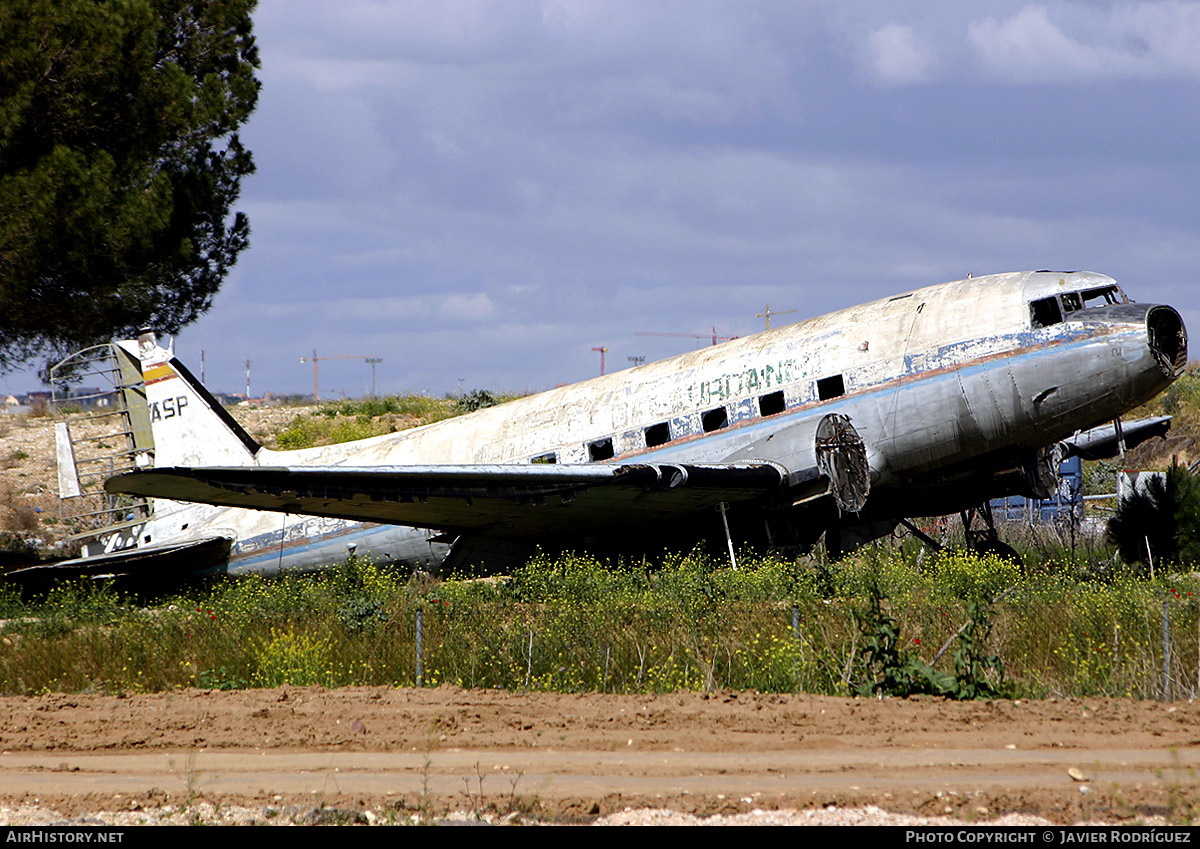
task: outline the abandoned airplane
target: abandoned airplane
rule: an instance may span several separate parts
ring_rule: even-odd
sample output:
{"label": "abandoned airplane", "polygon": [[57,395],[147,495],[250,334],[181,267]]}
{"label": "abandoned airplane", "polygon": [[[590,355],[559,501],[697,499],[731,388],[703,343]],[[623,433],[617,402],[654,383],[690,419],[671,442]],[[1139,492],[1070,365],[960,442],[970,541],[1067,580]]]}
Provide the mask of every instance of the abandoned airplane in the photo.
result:
{"label": "abandoned airplane", "polygon": [[193,569],[239,574],[317,568],[352,552],[425,566],[506,568],[538,547],[645,553],[699,541],[804,549],[824,536],[834,552],[891,532],[907,518],[960,512],[1009,493],[1043,498],[1056,486],[1058,461],[1066,453],[1114,456],[1121,437],[1130,444],[1164,429],[1163,421],[1110,424],[1167,387],[1187,366],[1187,340],[1181,316],[1169,306],[1134,304],[1112,278],[1089,272],[1036,271],[990,275],[931,286],[410,430],[345,444],[294,451],[261,448],[151,334],[123,346],[141,362],[154,437],[153,464],[109,478],[107,491],[151,498],[151,515],[123,537],[125,550],[103,554],[118,571],[140,556],[147,565],[182,551]]}

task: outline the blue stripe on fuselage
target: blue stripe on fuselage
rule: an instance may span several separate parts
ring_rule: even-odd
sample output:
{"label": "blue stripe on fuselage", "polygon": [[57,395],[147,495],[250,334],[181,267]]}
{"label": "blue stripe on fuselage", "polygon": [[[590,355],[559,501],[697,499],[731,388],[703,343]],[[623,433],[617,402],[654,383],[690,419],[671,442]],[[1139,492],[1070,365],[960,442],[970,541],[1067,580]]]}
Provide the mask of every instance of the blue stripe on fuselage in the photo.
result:
{"label": "blue stripe on fuselage", "polygon": [[[285,540],[286,530],[275,531],[242,540],[234,545],[229,558],[229,567],[249,571],[252,567],[281,564],[284,569],[289,559],[302,558],[306,560],[316,557],[316,553],[324,549],[330,549],[330,562],[338,562],[350,555],[348,547],[352,542],[364,548],[370,548],[364,543],[375,536],[381,536],[391,532],[394,526],[371,523],[346,521],[346,526],[340,530],[324,534],[316,538],[302,537],[291,540]],[[301,526],[313,519],[301,518],[293,527]]]}
{"label": "blue stripe on fuselage", "polygon": [[[935,354],[916,354],[905,357],[906,370],[903,374],[834,399],[807,402],[775,416],[735,422],[718,431],[690,435],[678,438],[667,446],[624,452],[611,462],[622,463],[633,457],[658,461],[685,461],[689,458],[680,454],[694,454],[695,443],[700,440],[722,441],[735,435],[742,436],[760,431],[764,436],[818,410],[824,413],[844,412],[845,408],[859,405],[865,400],[917,384],[931,385],[939,381],[975,375],[996,367],[997,361],[1007,364],[1032,361],[1083,348],[1099,341],[1112,341],[1123,336],[1144,337],[1143,328],[1113,331],[1106,328],[1098,331],[1093,325],[1082,329],[1057,333],[1049,338],[1036,331],[1025,331],[1012,336],[1013,341],[1028,343],[1024,346],[998,351],[965,363],[953,363],[933,368],[916,369],[915,360],[924,357],[933,358]],[[975,339],[938,348],[936,358],[943,359],[953,350],[977,345],[979,340]]]}

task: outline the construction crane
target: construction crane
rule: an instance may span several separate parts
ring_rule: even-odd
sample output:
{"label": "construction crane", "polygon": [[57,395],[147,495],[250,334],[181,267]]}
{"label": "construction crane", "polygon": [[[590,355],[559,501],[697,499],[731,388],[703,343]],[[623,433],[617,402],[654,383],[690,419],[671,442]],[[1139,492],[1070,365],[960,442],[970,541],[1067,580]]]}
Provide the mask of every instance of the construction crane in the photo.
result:
{"label": "construction crane", "polygon": [[599,352],[600,356],[600,374],[602,377],[605,373],[605,356],[608,351],[608,347],[593,347],[591,351]]}
{"label": "construction crane", "polygon": [[372,385],[374,389],[374,370],[377,363],[382,362],[382,358],[357,355],[340,355],[318,356],[315,348],[311,357],[304,357],[300,358],[300,363],[311,362],[313,366],[313,397],[314,403],[319,403],[319,362],[324,360],[355,359],[363,360],[372,366]]}
{"label": "construction crane", "polygon": [[634,335],[643,336],[678,337],[701,339],[711,339],[711,344],[716,345],[720,342],[740,338],[735,335],[718,335],[714,325],[711,334],[702,334],[675,332],[638,332]]}
{"label": "construction crane", "polygon": [[765,330],[770,330],[771,328],[770,320],[771,316],[798,312],[794,309],[773,311],[767,303],[763,312],[756,314],[756,317],[760,317],[765,319]]}

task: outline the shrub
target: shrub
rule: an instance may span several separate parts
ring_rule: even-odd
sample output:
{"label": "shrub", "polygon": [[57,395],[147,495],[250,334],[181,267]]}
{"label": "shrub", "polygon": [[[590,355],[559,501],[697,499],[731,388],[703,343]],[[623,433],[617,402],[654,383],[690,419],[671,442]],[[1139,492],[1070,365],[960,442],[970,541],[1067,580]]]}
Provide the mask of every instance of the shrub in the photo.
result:
{"label": "shrub", "polygon": [[1109,541],[1118,547],[1121,557],[1127,562],[1148,565],[1151,557],[1155,563],[1165,567],[1200,562],[1200,481],[1182,466],[1174,465],[1163,475],[1150,476],[1145,486],[1119,502],[1116,512],[1108,524],[1107,535]]}
{"label": "shrub", "polygon": [[473,412],[487,407],[496,406],[500,402],[494,395],[486,390],[475,389],[459,397],[454,405],[459,412]]}
{"label": "shrub", "polygon": [[333,671],[331,663],[331,646],[329,638],[312,634],[272,630],[269,639],[255,650],[255,669],[253,680],[255,686],[271,687],[287,684],[302,686],[314,685],[333,686]]}

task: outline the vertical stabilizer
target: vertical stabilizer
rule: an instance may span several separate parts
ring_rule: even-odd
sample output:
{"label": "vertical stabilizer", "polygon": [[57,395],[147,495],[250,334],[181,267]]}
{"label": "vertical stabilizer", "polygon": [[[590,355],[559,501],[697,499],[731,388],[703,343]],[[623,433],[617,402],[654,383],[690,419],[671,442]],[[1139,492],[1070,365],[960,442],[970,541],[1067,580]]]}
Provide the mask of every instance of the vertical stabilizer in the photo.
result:
{"label": "vertical stabilizer", "polygon": [[179,466],[231,466],[252,464],[260,446],[186,368],[165,349],[158,345],[152,333],[142,333],[137,340],[138,355],[141,362],[155,450],[154,465],[158,467]]}

